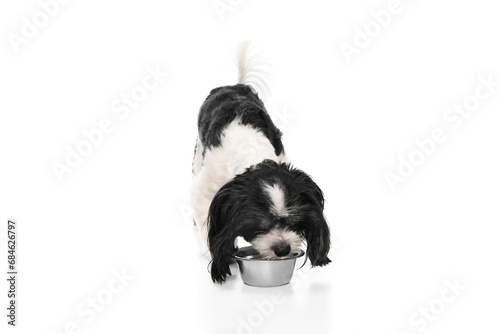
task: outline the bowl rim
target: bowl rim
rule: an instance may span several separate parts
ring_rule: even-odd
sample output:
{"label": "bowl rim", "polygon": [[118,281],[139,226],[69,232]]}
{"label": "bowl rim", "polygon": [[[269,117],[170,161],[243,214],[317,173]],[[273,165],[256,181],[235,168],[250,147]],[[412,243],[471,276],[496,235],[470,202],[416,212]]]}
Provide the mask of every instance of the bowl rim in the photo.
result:
{"label": "bowl rim", "polygon": [[250,249],[254,250],[256,249],[252,246],[247,246],[240,248],[231,256],[237,260],[243,261],[258,262],[277,262],[290,260],[294,260],[301,257],[305,255],[305,254],[304,250],[300,249],[299,248],[299,253],[291,257],[282,258],[274,259],[268,259],[250,258],[242,257],[237,255],[239,252]]}

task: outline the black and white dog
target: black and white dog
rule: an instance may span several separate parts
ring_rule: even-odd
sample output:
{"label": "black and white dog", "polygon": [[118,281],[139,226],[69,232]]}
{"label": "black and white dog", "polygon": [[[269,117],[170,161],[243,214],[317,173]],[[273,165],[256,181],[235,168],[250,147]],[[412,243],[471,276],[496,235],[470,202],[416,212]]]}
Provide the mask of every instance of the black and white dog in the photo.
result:
{"label": "black and white dog", "polygon": [[213,89],[201,107],[198,118],[198,135],[193,163],[193,177],[192,200],[195,221],[212,257],[211,270],[212,281],[222,283],[230,273],[231,256],[236,252],[236,237],[243,237],[267,260],[295,255],[303,242],[307,243],[307,254],[312,266],[323,266],[329,263],[330,233],[323,214],[324,202],[323,193],[310,176],[286,162],[280,131],[273,123],[262,101],[249,84],[256,83],[251,77],[252,60],[247,57],[248,45],[244,45],[240,51],[239,62],[239,84]]}

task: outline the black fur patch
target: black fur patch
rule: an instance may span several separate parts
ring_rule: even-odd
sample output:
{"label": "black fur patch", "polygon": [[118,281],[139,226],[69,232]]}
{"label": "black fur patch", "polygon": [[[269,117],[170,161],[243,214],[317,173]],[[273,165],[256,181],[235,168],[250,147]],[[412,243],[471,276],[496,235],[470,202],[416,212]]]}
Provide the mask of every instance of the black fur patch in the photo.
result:
{"label": "black fur patch", "polygon": [[220,87],[212,90],[201,107],[198,118],[199,138],[205,150],[209,148],[217,147],[221,145],[221,138],[223,130],[237,117],[240,117],[242,125],[249,125],[263,133],[267,137],[274,148],[276,156],[279,156],[284,150],[281,138],[282,134],[279,129],[275,126],[268,114],[263,103],[248,85],[238,84],[237,85]]}

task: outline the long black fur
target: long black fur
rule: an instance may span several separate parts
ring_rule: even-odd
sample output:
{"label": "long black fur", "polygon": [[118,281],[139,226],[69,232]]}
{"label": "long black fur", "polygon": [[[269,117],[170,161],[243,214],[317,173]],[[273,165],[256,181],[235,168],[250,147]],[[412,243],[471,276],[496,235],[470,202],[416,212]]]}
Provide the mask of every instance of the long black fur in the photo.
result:
{"label": "long black fur", "polygon": [[[330,232],[323,215],[324,200],[322,191],[306,173],[285,163],[279,164],[271,160],[264,160],[263,162],[249,168],[243,173],[238,175],[218,191],[211,204],[209,212],[209,247],[213,258],[211,273],[213,281],[221,283],[231,274],[229,267],[231,256],[235,253],[234,241],[237,236],[243,237],[246,241],[250,242],[259,235],[269,232],[273,227],[285,227],[302,235],[307,242],[307,254],[313,266],[323,266],[331,262],[327,255],[330,249]],[[264,192],[263,184],[279,183],[285,191],[287,207],[296,208],[297,212],[286,217],[274,216],[269,209],[272,204]]]}

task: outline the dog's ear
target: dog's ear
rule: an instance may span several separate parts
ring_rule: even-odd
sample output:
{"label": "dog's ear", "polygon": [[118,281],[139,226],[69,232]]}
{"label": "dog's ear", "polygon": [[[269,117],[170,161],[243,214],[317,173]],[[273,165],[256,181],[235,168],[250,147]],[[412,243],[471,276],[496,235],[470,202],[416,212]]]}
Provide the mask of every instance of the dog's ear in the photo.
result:
{"label": "dog's ear", "polygon": [[302,233],[304,238],[307,242],[307,255],[313,267],[326,265],[332,261],[328,257],[331,242],[329,227],[323,214],[324,204],[324,198],[322,190],[317,185],[308,175],[300,171],[296,170],[293,172],[300,173],[298,178],[302,194],[307,200],[307,205],[309,209],[302,227]]}
{"label": "dog's ear", "polygon": [[303,231],[304,237],[307,242],[307,255],[313,267],[318,266],[325,266],[332,261],[327,257],[330,249],[330,235],[329,228],[323,215],[322,212],[316,212],[309,215],[309,220],[305,222],[306,226]]}
{"label": "dog's ear", "polygon": [[212,256],[211,271],[212,281],[220,283],[225,281],[227,276],[231,276],[230,266],[231,258],[235,251],[234,243],[237,236],[237,231],[236,231],[238,219],[237,198],[233,193],[231,189],[231,183],[228,183],[215,195],[210,206],[208,217],[208,245]]}

